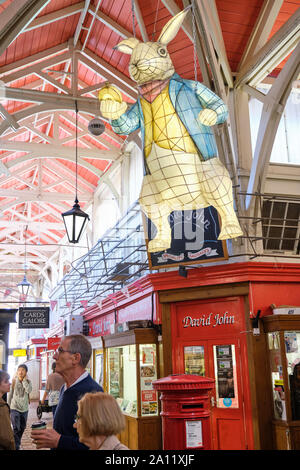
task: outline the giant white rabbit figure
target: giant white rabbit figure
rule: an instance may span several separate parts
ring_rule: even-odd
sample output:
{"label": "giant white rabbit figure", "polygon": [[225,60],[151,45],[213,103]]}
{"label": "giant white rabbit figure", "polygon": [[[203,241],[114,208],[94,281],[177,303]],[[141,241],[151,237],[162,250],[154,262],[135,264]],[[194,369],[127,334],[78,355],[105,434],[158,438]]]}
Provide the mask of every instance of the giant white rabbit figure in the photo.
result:
{"label": "giant white rabbit figure", "polygon": [[157,231],[156,236],[148,244],[149,253],[167,250],[171,244],[171,230],[168,220],[170,213],[175,210],[191,210],[211,206],[215,207],[221,217],[221,231],[218,238],[223,239],[235,238],[243,234],[233,207],[232,186],[230,175],[217,156],[217,148],[211,126],[223,123],[227,117],[227,109],[223,101],[209,89],[199,82],[184,79],[177,75],[170,57],[165,47],[176,35],[188,11],[183,10],[171,19],[164,27],[157,41],[143,43],[134,37],[122,41],[114,48],[131,56],[129,67],[130,77],[138,83],[139,96],[136,103],[126,112],[127,106],[115,89],[106,86],[99,94],[101,114],[110,120],[113,130],[119,134],[129,134],[137,129],[141,129],[146,171],[139,199],[140,206],[150,220],[155,224]]}

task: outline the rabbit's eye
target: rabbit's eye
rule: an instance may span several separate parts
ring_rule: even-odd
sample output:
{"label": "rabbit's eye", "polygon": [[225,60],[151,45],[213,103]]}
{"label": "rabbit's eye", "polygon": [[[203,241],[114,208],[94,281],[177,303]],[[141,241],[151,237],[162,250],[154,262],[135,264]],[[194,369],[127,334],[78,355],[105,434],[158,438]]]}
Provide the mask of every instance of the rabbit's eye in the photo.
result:
{"label": "rabbit's eye", "polygon": [[158,50],[158,54],[162,57],[166,57],[167,53],[166,49],[162,47],[159,47]]}

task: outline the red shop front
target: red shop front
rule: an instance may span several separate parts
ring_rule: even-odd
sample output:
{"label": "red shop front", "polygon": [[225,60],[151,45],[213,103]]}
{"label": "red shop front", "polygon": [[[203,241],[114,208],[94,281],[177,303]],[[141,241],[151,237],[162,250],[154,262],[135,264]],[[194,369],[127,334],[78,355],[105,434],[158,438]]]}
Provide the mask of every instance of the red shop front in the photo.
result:
{"label": "red shop front", "polygon": [[249,374],[243,372],[248,370],[247,343],[244,302],[241,296],[231,296],[205,300],[199,300],[178,302],[171,305],[171,325],[173,345],[172,354],[173,373],[195,374],[215,379],[215,388],[211,398],[212,420],[211,426],[212,432],[212,444],[214,449],[242,449],[253,448],[253,439],[251,428],[247,423],[251,423],[251,412]]}
{"label": "red shop front", "polygon": [[[189,269],[187,278],[181,277],[177,271],[147,275],[138,282],[139,290],[134,284],[128,287],[127,296],[120,292],[115,295],[114,302],[110,299],[103,302],[104,308],[100,309],[92,308],[86,315],[92,330],[92,323],[101,320],[101,325],[109,325],[106,332],[99,326],[99,335],[111,334],[114,329],[113,325],[131,319],[147,319],[152,320],[154,327],[160,325],[161,329],[157,337],[158,351],[158,364],[156,378],[164,377],[170,374],[197,374],[215,379],[215,386],[211,399],[212,421],[211,426],[212,448],[216,450],[271,449],[276,448],[272,434],[272,428],[274,420],[273,397],[268,344],[268,333],[264,329],[263,318],[273,316],[271,305],[300,305],[299,289],[300,285],[300,265],[294,264],[254,263],[239,263]],[[300,332],[300,316],[298,328]],[[299,317],[295,314],[294,321]]]}

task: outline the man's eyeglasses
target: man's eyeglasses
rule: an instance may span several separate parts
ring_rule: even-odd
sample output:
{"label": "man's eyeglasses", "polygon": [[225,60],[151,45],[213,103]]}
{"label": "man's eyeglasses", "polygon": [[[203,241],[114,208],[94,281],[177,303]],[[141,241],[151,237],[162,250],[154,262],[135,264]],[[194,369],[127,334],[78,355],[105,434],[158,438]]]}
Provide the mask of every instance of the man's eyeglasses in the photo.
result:
{"label": "man's eyeglasses", "polygon": [[81,420],[81,416],[77,414],[75,416],[74,422],[75,421],[76,424],[80,418]]}
{"label": "man's eyeglasses", "polygon": [[69,350],[65,350],[61,347],[58,347],[56,350],[56,351],[58,354],[67,352],[71,354],[75,354],[75,353]]}

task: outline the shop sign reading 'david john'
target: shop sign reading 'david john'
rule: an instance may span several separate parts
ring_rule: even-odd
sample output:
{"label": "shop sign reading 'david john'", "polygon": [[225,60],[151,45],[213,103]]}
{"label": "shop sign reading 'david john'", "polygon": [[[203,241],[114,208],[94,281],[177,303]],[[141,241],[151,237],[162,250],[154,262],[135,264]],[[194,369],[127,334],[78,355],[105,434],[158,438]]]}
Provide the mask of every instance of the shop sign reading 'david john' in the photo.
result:
{"label": "shop sign reading 'david john'", "polygon": [[29,328],[27,329],[34,328],[32,329],[41,328],[49,328],[49,307],[19,307],[19,323],[18,328],[22,329]]}

